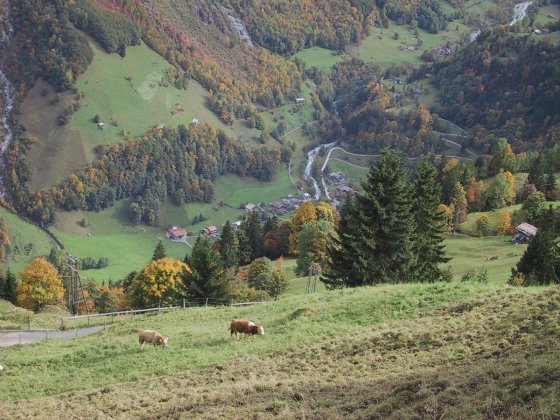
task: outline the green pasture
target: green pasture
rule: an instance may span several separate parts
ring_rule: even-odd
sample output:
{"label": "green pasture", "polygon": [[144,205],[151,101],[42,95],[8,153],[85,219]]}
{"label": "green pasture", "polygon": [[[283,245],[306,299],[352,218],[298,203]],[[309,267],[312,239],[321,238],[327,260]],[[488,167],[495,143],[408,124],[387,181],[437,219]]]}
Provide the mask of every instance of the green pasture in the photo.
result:
{"label": "green pasture", "polygon": [[[193,119],[197,119],[202,123],[208,123],[227,132],[231,137],[258,138],[258,130],[250,130],[242,123],[238,123],[232,128],[224,124],[207,108],[208,94],[195,80],[190,80],[186,90],[180,90],[171,85],[166,86],[163,80],[165,72],[171,67],[169,63],[145,45],[128,47],[124,59],[116,54],[107,54],[94,43],[90,43],[95,53],[93,62],[84,75],[77,83],[77,88],[85,94],[84,103],[68,128],[77,130],[93,142],[89,146],[117,142],[121,137],[124,129],[134,136],[142,135],[150,126],[161,124],[174,127],[180,124],[189,124]],[[105,130],[100,130],[92,119],[97,113],[107,126]]]}
{"label": "green pasture", "polygon": [[[430,50],[439,45],[444,45],[448,42],[454,43],[460,40],[461,36],[467,29],[462,23],[456,22],[449,22],[447,30],[440,31],[438,34],[432,34],[419,28],[419,37],[418,39],[408,25],[399,25],[395,22],[391,20],[389,28],[382,28],[376,27],[372,28],[371,33],[358,45],[353,45],[348,48],[348,53],[367,62],[384,66],[399,64],[422,64],[420,57],[425,50]],[[398,39],[395,39],[395,34],[398,34]],[[421,40],[421,45],[419,45],[419,39]]]}
{"label": "green pasture", "polygon": [[459,280],[464,273],[469,269],[473,268],[479,270],[484,267],[488,270],[489,283],[497,285],[503,285],[511,275],[511,268],[515,266],[528,245],[522,245],[514,246],[509,236],[496,236],[481,238],[477,238],[459,234],[451,235],[446,235],[445,244],[447,256],[452,258],[450,262],[445,265],[452,270],[455,280]]}
{"label": "green pasture", "polygon": [[306,99],[304,105],[296,105],[294,101],[287,100],[285,105],[269,110],[265,111],[260,114],[265,122],[265,127],[271,131],[277,127],[279,123],[283,121],[287,127],[287,132],[295,129],[305,123],[308,123],[314,120],[314,110],[312,102],[313,87],[311,81],[307,80],[302,84],[301,93],[301,97]]}
{"label": "green pasture", "polygon": [[302,50],[294,55],[292,58],[298,58],[305,64],[306,68],[310,68],[315,67],[324,73],[328,74],[331,73],[333,66],[344,60],[348,57],[345,55],[340,55],[336,52],[331,50],[319,47],[313,47]]}
{"label": "green pasture", "polygon": [[[257,129],[249,129],[244,121],[237,121],[231,126],[226,125],[206,106],[210,95],[197,81],[190,80],[185,90],[180,90],[163,82],[164,74],[171,66],[160,56],[143,44],[127,48],[125,57],[105,53],[93,40],[90,45],[94,53],[94,61],[76,83],[76,87],[84,96],[80,108],[73,116],[73,121],[66,126],[58,126],[56,118],[74,97],[68,93],[62,94],[60,103],[52,104],[56,92],[45,83],[40,80],[26,97],[22,105],[21,121],[27,130],[27,134],[37,139],[30,152],[33,173],[31,186],[35,189],[51,186],[84,167],[95,158],[95,147],[122,141],[125,136],[141,136],[148,128],[158,125],[175,127],[180,124],[189,124],[194,119],[210,124],[232,137],[255,143],[261,135]],[[100,129],[94,122],[95,115],[99,115],[106,128]]]}
{"label": "green pasture", "polygon": [[[215,200],[211,203],[190,203],[183,206],[177,206],[168,201],[161,207],[159,227],[131,224],[128,212],[129,200],[121,200],[111,207],[98,212],[59,212],[53,231],[72,255],[79,257],[109,257],[109,266],[103,269],[83,271],[83,275],[97,280],[120,279],[133,270],[139,270],[150,260],[157,242],[162,239],[168,256],[181,259],[191,250],[186,244],[169,241],[164,236],[166,230],[172,226],[181,226],[196,236],[203,227],[214,225],[220,229],[227,219],[233,222],[240,219],[246,212],[240,207],[249,202],[266,204],[296,192],[289,179],[287,169],[282,169],[273,182],[263,183],[253,178],[243,178],[231,175],[220,177],[215,186]],[[201,214],[208,219],[193,225],[193,218]],[[80,225],[84,217],[90,224],[85,228]],[[188,241],[192,247],[196,238],[191,237]]]}
{"label": "green pasture", "polygon": [[0,206],[0,216],[4,219],[11,241],[11,250],[6,261],[0,264],[3,272],[8,266],[12,272],[17,273],[23,270],[23,267],[34,258],[40,256],[47,256],[53,246],[56,246],[53,240],[46,233],[35,226],[25,221],[16,215]]}
{"label": "green pasture", "polygon": [[539,7],[535,17],[535,23],[539,24],[543,26],[549,23],[560,19],[560,5],[556,4],[550,4],[550,5]]}
{"label": "green pasture", "polygon": [[[412,284],[408,285],[393,285],[319,293],[309,296],[298,296],[272,303],[250,307],[225,307],[193,308],[155,316],[140,316],[130,320],[121,321],[102,333],[78,339],[42,341],[32,345],[2,349],[3,364],[10,367],[10,374],[3,377],[4,386],[0,388],[0,401],[46,397],[68,392],[103,388],[109,385],[148,380],[190,369],[202,368],[236,359],[285,351],[297,346],[306,345],[325,335],[340,333],[394,320],[413,318],[433,309],[475,295],[481,288],[475,285],[460,287],[442,284],[432,285]],[[251,319],[266,326],[266,337],[245,338],[238,342],[230,339],[228,329],[229,321],[233,318]],[[153,328],[169,336],[170,347],[165,351],[149,347],[142,351],[138,349],[137,329]],[[81,380],[73,380],[78,374]],[[157,364],[153,360],[157,353]]]}

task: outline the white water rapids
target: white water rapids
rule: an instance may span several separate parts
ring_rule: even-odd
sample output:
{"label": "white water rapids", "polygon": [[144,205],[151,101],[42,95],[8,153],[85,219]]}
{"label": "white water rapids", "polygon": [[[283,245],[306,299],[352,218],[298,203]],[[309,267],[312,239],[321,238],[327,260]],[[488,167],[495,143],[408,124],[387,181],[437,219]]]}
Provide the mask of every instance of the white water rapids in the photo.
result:
{"label": "white water rapids", "polygon": [[[9,117],[13,108],[15,93],[14,87],[8,79],[3,71],[5,54],[9,47],[9,43],[13,34],[13,29],[11,25],[9,12],[10,6],[8,1],[6,4],[5,23],[7,27],[0,41],[2,47],[4,52],[4,56],[0,64],[0,83],[1,87],[3,108],[1,112],[0,124],[1,124],[3,135],[0,146],[0,173],[4,173],[4,169],[3,158],[5,153],[13,139],[13,132],[9,124]],[[2,177],[0,175],[0,197],[3,197],[5,193]]]}
{"label": "white water rapids", "polygon": [[533,1],[527,1],[515,5],[513,11],[513,16],[512,20],[509,25],[511,26],[518,22],[522,20],[527,16],[527,12],[530,5],[533,4]]}
{"label": "white water rapids", "polygon": [[241,40],[247,43],[249,46],[254,47],[253,43],[247,30],[242,20],[237,17],[233,11],[223,6],[222,5],[222,9],[227,18],[230,22],[233,27],[238,34]]}
{"label": "white water rapids", "polygon": [[[524,19],[527,15],[528,9],[530,5],[534,3],[534,1],[527,1],[514,5],[512,19],[509,25],[511,26],[520,21]],[[477,27],[470,35],[470,43],[474,42],[478,37],[481,33],[481,29]]]}
{"label": "white water rapids", "polygon": [[318,201],[321,195],[321,191],[317,181],[311,175],[311,170],[314,160],[318,154],[323,148],[327,149],[335,145],[335,142],[327,144],[323,144],[313,149],[308,152],[308,158],[306,166],[304,172],[304,178],[312,181],[314,187],[315,193],[314,198]]}

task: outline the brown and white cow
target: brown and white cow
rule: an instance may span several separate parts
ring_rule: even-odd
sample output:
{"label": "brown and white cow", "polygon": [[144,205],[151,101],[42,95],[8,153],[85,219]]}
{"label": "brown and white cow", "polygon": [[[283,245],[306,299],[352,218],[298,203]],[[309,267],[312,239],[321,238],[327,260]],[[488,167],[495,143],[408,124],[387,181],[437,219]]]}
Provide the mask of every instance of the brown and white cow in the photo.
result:
{"label": "brown and white cow", "polygon": [[239,341],[239,333],[254,335],[256,334],[260,335],[264,335],[264,327],[258,324],[256,324],[251,321],[245,320],[235,319],[231,321],[230,327],[231,337],[234,333]]}
{"label": "brown and white cow", "polygon": [[139,330],[139,337],[140,349],[143,349],[145,343],[150,343],[156,346],[160,346],[167,347],[168,343],[168,337],[163,337],[159,332],[152,330]]}

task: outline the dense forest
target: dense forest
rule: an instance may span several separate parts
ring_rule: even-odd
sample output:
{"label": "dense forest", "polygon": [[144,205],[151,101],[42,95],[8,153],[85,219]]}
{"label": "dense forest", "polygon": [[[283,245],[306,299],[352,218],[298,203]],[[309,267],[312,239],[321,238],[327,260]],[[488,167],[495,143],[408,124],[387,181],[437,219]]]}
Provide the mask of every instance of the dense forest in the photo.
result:
{"label": "dense forest", "polygon": [[560,82],[560,46],[553,44],[547,36],[537,41],[528,35],[514,34],[502,28],[482,33],[477,42],[471,44],[453,59],[435,64],[435,83],[441,90],[440,100],[442,106],[436,106],[434,110],[459,125],[470,129],[474,138],[474,144],[489,153],[493,140],[505,136],[516,151],[551,148],[558,140],[560,135],[560,93],[558,89]]}
{"label": "dense forest", "polygon": [[[432,116],[426,108],[420,106],[412,110],[389,110],[397,105],[396,99],[399,95],[397,91],[398,85],[394,84],[392,88],[383,83],[383,77],[398,79],[398,69],[384,70],[377,66],[367,64],[356,58],[335,66],[332,77],[332,90],[337,98],[336,103],[332,105],[333,113],[323,115],[319,129],[322,135],[333,140],[341,139],[355,151],[363,153],[377,153],[387,147],[400,149],[412,157],[436,151],[439,146],[438,137],[432,130],[433,120]],[[318,92],[323,93],[325,104],[330,103],[328,96],[330,91],[323,86],[329,81],[323,81]]]}
{"label": "dense forest", "polygon": [[25,158],[25,148],[29,146],[27,138],[13,143],[6,159],[6,165],[8,172],[7,187],[20,212],[43,224],[53,223],[57,208],[93,210],[99,210],[112,205],[117,199],[132,198],[130,206],[131,218],[136,223],[143,222],[152,225],[159,224],[159,206],[170,196],[177,205],[188,202],[199,201],[211,202],[213,198],[213,183],[220,174],[233,173],[243,176],[251,175],[263,181],[269,181],[277,173],[282,159],[287,161],[291,155],[288,150],[264,146],[252,148],[243,145],[208,125],[203,124],[198,126],[181,126],[177,129],[159,128],[150,129],[144,137],[123,143],[108,146],[100,152],[100,158],[79,174],[71,176],[57,187],[32,193],[26,188],[29,177],[29,163]]}
{"label": "dense forest", "polygon": [[370,31],[372,25],[389,26],[389,18],[401,24],[411,24],[435,33],[446,27],[449,17],[445,16],[437,0],[330,0],[296,1],[288,2],[281,0],[268,1],[256,0],[229,0],[231,5],[245,23],[253,40],[272,51],[281,54],[292,54],[304,48],[319,46],[334,50],[344,50],[350,43],[359,43]]}

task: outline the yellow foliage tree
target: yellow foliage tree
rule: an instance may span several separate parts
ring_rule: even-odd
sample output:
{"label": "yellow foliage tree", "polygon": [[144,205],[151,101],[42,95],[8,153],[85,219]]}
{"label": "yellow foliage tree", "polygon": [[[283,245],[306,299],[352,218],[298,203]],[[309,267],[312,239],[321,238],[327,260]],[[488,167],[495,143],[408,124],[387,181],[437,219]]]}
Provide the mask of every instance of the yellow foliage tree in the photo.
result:
{"label": "yellow foliage tree", "polygon": [[319,202],[315,208],[317,220],[324,220],[329,222],[336,226],[338,225],[339,217],[338,213],[335,208],[326,202]]}
{"label": "yellow foliage tree", "polygon": [[39,310],[49,304],[58,304],[63,298],[65,292],[62,280],[55,266],[47,260],[43,258],[35,258],[30,264],[25,267],[23,272],[19,273],[21,283],[17,286],[18,293],[17,300],[20,305],[28,309],[35,311]]}
{"label": "yellow foliage tree", "polygon": [[507,200],[508,204],[512,204],[515,203],[516,194],[515,189],[515,181],[514,177],[511,172],[505,170],[504,174],[507,184]]}
{"label": "yellow foliage tree", "polygon": [[511,216],[509,212],[505,211],[500,214],[500,215],[496,223],[496,227],[498,235],[506,235],[511,227]]}
{"label": "yellow foliage tree", "polygon": [[135,276],[129,289],[129,294],[128,299],[132,307],[145,306],[149,306],[159,304],[168,304],[186,294],[186,286],[183,280],[186,273],[191,273],[190,267],[181,261],[168,257],[149,262],[140,273]]}
{"label": "yellow foliage tree", "polygon": [[306,201],[301,204],[294,214],[291,219],[291,231],[289,237],[289,249],[291,254],[297,254],[297,239],[299,234],[303,228],[304,225],[310,221],[317,220],[317,213],[315,207],[311,201]]}
{"label": "yellow foliage tree", "polygon": [[441,212],[444,216],[444,222],[445,220],[444,226],[447,232],[450,233],[453,231],[453,227],[454,213],[455,210],[453,205],[448,206],[444,204],[440,204],[438,207],[438,211]]}

